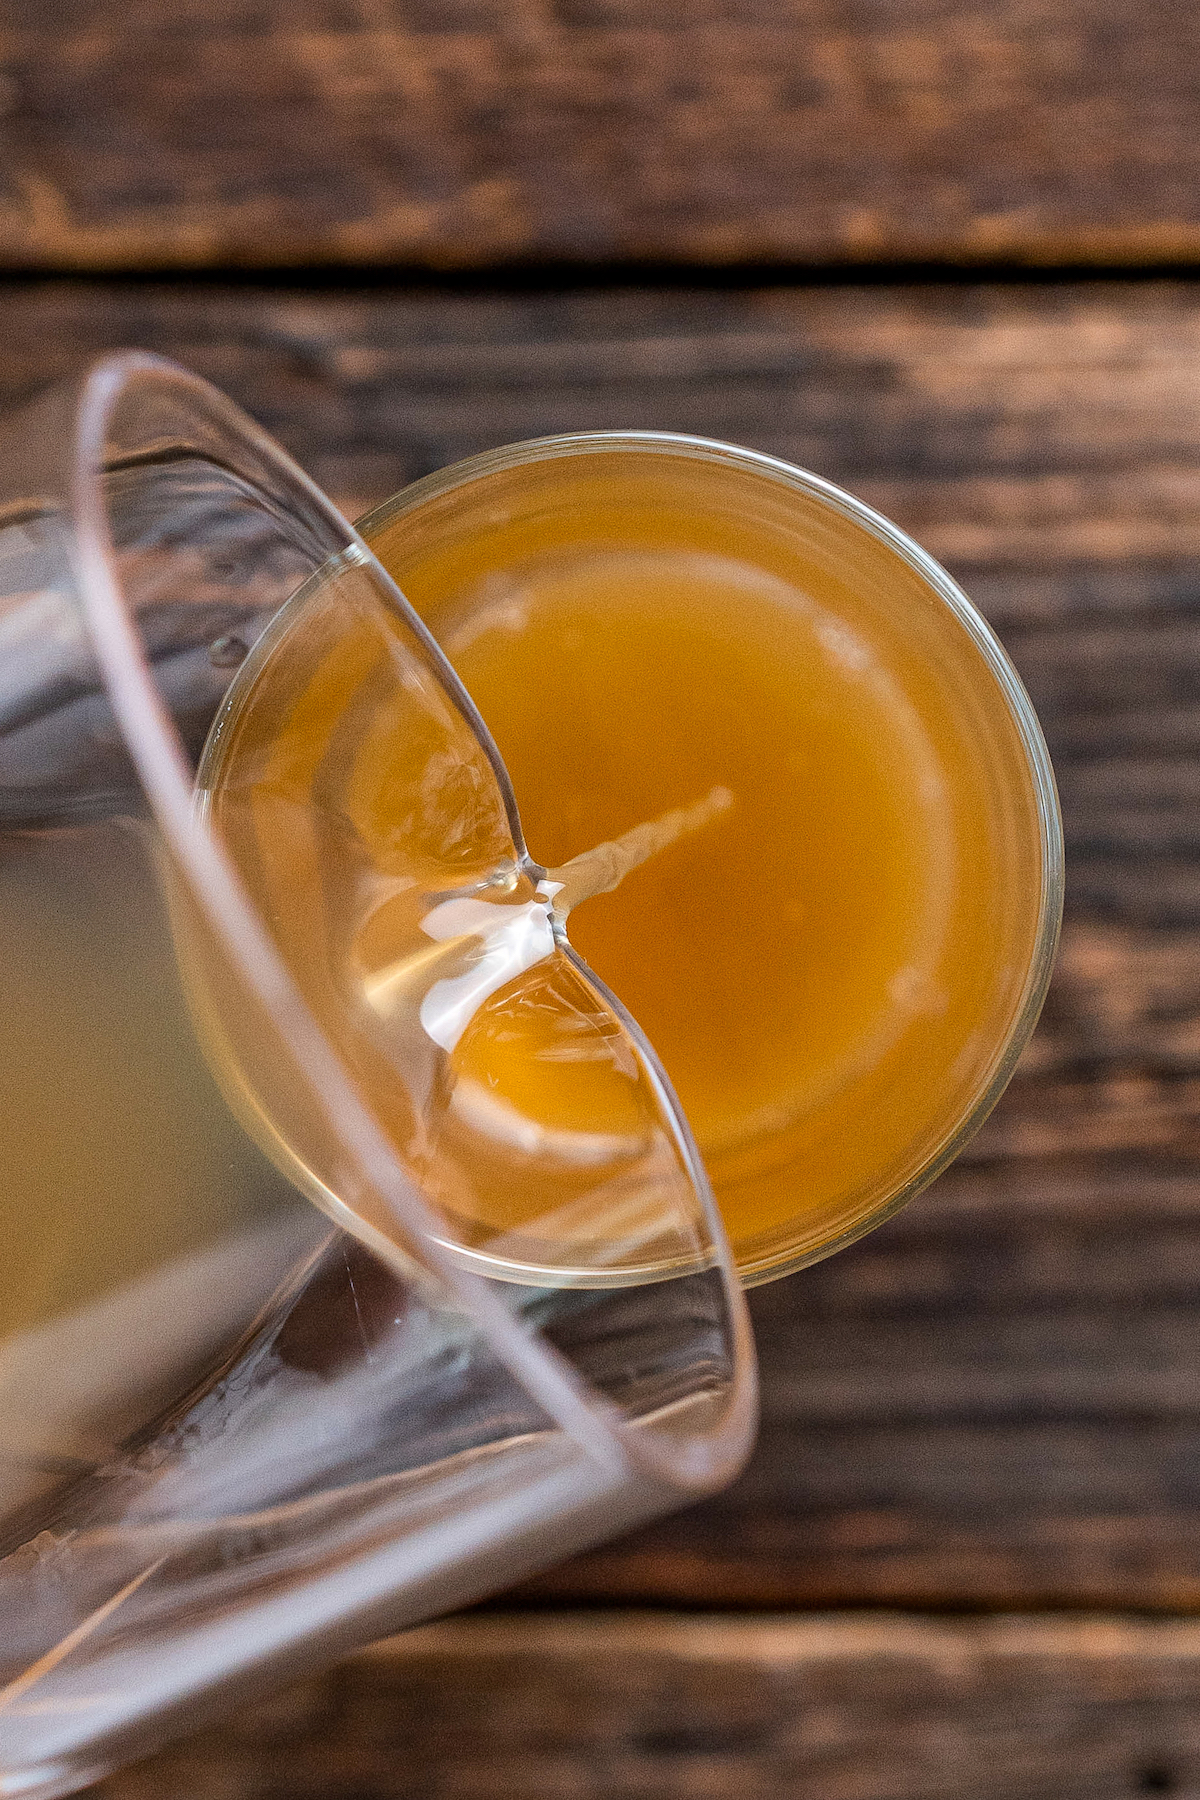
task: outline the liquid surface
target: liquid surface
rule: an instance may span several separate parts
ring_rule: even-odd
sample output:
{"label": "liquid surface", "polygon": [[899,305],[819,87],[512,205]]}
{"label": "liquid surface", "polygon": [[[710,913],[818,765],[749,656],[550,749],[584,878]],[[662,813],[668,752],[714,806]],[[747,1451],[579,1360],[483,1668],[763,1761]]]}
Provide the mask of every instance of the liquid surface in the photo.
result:
{"label": "liquid surface", "polygon": [[918,1184],[983,1106],[1024,1003],[1046,881],[1036,793],[1027,750],[992,664],[915,568],[849,516],[753,470],[671,454],[613,450],[488,470],[439,494],[437,478],[363,522],[368,541],[446,650],[491,731],[511,777],[530,854],[548,866],[714,790],[731,796],[721,814],[570,915],[570,941],[637,1019],[662,1059],[700,1145],[742,1269],[753,1279],[825,1252]]}
{"label": "liquid surface", "polygon": [[[435,482],[364,523],[367,539],[446,650],[494,737],[514,790],[529,853],[555,876],[586,865],[591,890],[565,921],[571,944],[644,1029],[679,1096],[713,1181],[742,1268],[753,1277],[822,1253],[915,1186],[985,1101],[1024,1001],[1044,893],[1039,820],[1027,753],[992,665],[920,572],[851,518],[759,475],[667,457],[611,454],[518,465],[437,494]],[[673,1209],[676,1244],[687,1239],[675,1151],[656,1120],[653,1083],[604,999],[553,945],[555,880],[538,886],[517,868],[502,893],[505,854],[516,855],[494,777],[462,721],[431,720],[428,684],[406,672],[400,619],[354,612],[345,571],[299,595],[243,671],[204,772],[214,819],[375,1111],[464,1242],[519,1263],[591,1233],[593,1259],[611,1234],[621,1267]],[[595,877],[616,841],[652,849],[616,882]]]}
{"label": "liquid surface", "polygon": [[889,1048],[911,1007],[944,1007],[937,983],[954,846],[944,781],[922,723],[870,647],[806,597],[725,558],[617,554],[529,569],[508,595],[465,599],[462,622],[439,617],[439,636],[494,734],[518,796],[527,842],[536,860],[554,865],[712,788],[731,796],[723,815],[634,870],[617,889],[576,910],[568,929],[576,948],[637,1017],[663,1059],[704,1153],[710,1159],[781,1129],[819,1105]]}

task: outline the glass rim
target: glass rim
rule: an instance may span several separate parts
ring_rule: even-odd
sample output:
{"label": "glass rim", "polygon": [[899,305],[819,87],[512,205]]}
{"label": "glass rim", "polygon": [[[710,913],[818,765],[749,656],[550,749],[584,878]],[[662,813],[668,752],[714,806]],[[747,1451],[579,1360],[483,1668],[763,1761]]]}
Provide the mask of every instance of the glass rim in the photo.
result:
{"label": "glass rim", "polygon": [[[757,1412],[756,1362],[749,1321],[724,1228],[706,1179],[697,1194],[715,1251],[710,1261],[721,1282],[730,1346],[730,1383],[717,1420],[685,1438],[671,1432],[669,1448],[638,1420],[629,1420],[550,1343],[527,1331],[479,1275],[464,1267],[444,1242],[435,1212],[397,1161],[275,947],[226,851],[194,804],[194,781],[177,729],[155,684],[125,604],[101,484],[109,425],[121,396],[140,385],[188,401],[217,425],[241,451],[287,484],[324,527],[373,570],[385,594],[430,637],[401,592],[352,525],[268,433],[210,383],[175,363],[144,351],[121,351],[96,360],[76,381],[67,480],[71,555],[80,607],[118,727],[156,823],[199,908],[238,972],[285,1038],[331,1128],[371,1178],[379,1175],[405,1229],[419,1241],[430,1269],[513,1375],[596,1466],[618,1482],[649,1478],[684,1500],[726,1484],[742,1465],[753,1441]],[[434,646],[452,693],[465,692],[439,647]]]}
{"label": "glass rim", "polygon": [[967,634],[999,690],[1023,751],[1036,805],[1040,853],[1041,882],[1033,945],[1018,1003],[967,1108],[908,1181],[837,1235],[814,1249],[735,1261],[739,1280],[746,1289],[785,1277],[832,1255],[886,1221],[943,1173],[987,1118],[1006,1087],[1040,1017],[1052,973],[1061,929],[1065,884],[1065,854],[1057,786],[1044,734],[1025,685],[991,625],[947,570],[900,526],[829,479],[773,455],[693,434],[637,430],[560,433],[487,450],[423,476],[355,520],[355,530],[364,540],[429,502],[493,474],[533,463],[621,451],[686,458],[753,472],[819,502],[876,538],[911,568]]}

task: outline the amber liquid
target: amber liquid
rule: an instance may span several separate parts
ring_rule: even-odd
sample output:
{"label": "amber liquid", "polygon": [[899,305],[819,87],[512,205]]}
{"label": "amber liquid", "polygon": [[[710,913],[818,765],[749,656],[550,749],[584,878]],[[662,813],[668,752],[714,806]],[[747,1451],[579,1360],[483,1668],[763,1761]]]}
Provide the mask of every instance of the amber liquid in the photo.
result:
{"label": "amber liquid", "polygon": [[743,1268],[778,1266],[789,1244],[802,1257],[820,1253],[925,1175],[981,1101],[1021,1002],[1036,939],[1044,873],[1030,768],[992,670],[908,566],[848,522],[820,517],[798,535],[753,480],[667,458],[608,456],[514,470],[366,523],[373,547],[442,643],[489,726],[511,776],[531,856],[549,866],[720,785],[734,796],[728,811],[571,915],[570,940],[640,1022],[663,1061],[698,1140]]}
{"label": "amber liquid", "polygon": [[[1045,889],[1037,801],[1027,751],[993,667],[917,570],[855,522],[758,474],[669,456],[612,453],[541,460],[407,496],[365,524],[368,540],[448,653],[492,733],[512,780],[529,855],[550,870],[665,814],[698,821],[568,917],[569,941],[642,1026],[674,1085],[706,1162],[743,1271],[753,1278],[825,1252],[922,1182],[986,1105],[1027,993]],[[389,655],[348,613],[339,624],[334,576],[294,613],[275,653],[257,654],[207,772],[214,823],[227,839],[321,1015],[337,1029],[381,976],[345,977],[362,962],[403,970],[422,889],[446,884],[418,874],[428,851],[480,870],[503,852],[502,831],[468,822],[484,777],[431,746],[427,723],[406,722],[405,682],[381,699]],[[489,996],[451,1052],[455,1076],[497,1118],[525,1120],[545,1143],[567,1127],[618,1143],[630,1093],[580,1047],[606,1030],[592,1004],[534,972]],[[482,1202],[446,1191],[444,1204],[500,1233],[537,1213],[533,1171],[499,1131],[485,1153],[513,1166]],[[384,1061],[358,1058],[359,1080],[399,1147],[414,1135]],[[358,855],[366,871],[355,892],[340,873]],[[345,1055],[359,1055],[353,1030],[340,1032]]]}
{"label": "amber liquid", "polygon": [[930,738],[863,644],[834,637],[834,620],[729,560],[658,554],[582,558],[577,565],[527,577],[515,618],[511,601],[485,605],[457,625],[438,619],[443,643],[489,724],[511,773],[530,850],[541,863],[556,864],[719,785],[734,797],[724,815],[630,873],[619,889],[577,909],[568,927],[573,943],[640,1021],[662,1058],[709,1161],[745,1148],[811,1114],[887,1049],[912,1013],[943,1013],[948,997],[940,984],[953,834],[946,788]]}
{"label": "amber liquid", "polygon": [[281,1199],[278,1180],[229,1115],[195,1044],[178,981],[148,830],[142,823],[108,821],[40,833],[11,833],[0,850],[0,922],[6,950],[0,968],[0,1001],[6,1026],[0,1044],[0,1151],[5,1177],[0,1213],[5,1248],[0,1260],[0,1341],[97,1301],[112,1290],[269,1218]]}

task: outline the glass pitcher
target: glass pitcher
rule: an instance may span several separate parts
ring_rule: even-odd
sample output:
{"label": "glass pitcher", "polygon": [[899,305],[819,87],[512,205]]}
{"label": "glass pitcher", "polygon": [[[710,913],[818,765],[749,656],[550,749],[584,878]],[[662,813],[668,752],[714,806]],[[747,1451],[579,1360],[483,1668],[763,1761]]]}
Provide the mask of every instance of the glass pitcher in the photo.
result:
{"label": "glass pitcher", "polygon": [[[750,1449],[756,1417],[754,1358],[741,1289],[692,1135],[648,1043],[565,945],[548,939],[538,953],[571,1017],[583,1017],[631,1121],[615,1151],[572,1150],[569,1220],[601,1211],[672,1253],[669,1277],[615,1278],[593,1229],[582,1279],[514,1282],[463,1255],[447,1208],[365,1103],[353,1056],[320,1023],[194,794],[197,757],[232,676],[280,604],[320,569],[342,569],[341,603],[382,646],[379,676],[407,706],[410,789],[436,816],[402,878],[452,905],[492,905],[506,929],[549,921],[495,748],[445,658],[364,543],[297,467],[224,397],[177,367],[135,352],[108,359],[7,423],[0,449],[0,910],[4,918],[4,1262],[0,1292],[0,1794],[56,1796],[312,1661],[467,1601],[729,1481]],[[396,1066],[417,1122],[447,1084],[436,1056]],[[465,1150],[450,1173],[469,1179]]]}

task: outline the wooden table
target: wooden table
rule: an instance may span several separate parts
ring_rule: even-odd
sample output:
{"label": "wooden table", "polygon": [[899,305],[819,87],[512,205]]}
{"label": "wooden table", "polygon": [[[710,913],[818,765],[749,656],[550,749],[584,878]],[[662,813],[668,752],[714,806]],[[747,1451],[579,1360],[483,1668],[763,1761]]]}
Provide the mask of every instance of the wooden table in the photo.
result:
{"label": "wooden table", "polygon": [[567,1799],[1063,1800],[1200,1792],[1200,240],[1200,11],[1162,0],[508,0],[298,0],[269,11],[240,0],[49,0],[1,29],[0,402],[107,346],[135,342],[177,357],[232,392],[354,513],[426,470],[488,445],[557,430],[623,426],[693,430],[778,452],[840,481],[896,518],[948,564],[999,629],[1038,704],[1060,775],[1070,863],[1064,949],[1043,1024],[1004,1102],[956,1167],[905,1213],[841,1257],[751,1297],[765,1376],[763,1435],[748,1472],[726,1495],[558,1570],[507,1601],[379,1647],[96,1789],[107,1800]]}

